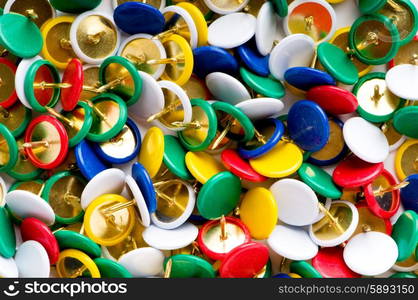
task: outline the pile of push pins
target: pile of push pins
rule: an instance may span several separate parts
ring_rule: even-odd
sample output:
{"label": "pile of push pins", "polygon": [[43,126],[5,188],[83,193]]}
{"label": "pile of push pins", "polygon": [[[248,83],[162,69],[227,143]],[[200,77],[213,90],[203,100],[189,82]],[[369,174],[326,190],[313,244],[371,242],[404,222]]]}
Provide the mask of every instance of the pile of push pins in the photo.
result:
{"label": "pile of push pins", "polygon": [[[418,277],[418,101],[418,14],[415,0],[194,0],[190,1],[160,0],[127,1],[123,0],[0,0],[0,243],[0,277],[163,277],[167,278],[262,277]],[[350,27],[338,28],[335,9],[352,1],[358,15]]]}

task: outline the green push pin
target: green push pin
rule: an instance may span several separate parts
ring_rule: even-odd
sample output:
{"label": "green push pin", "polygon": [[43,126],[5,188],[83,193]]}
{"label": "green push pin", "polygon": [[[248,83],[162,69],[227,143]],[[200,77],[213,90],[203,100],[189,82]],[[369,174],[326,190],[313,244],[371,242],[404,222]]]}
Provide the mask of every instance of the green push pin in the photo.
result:
{"label": "green push pin", "polygon": [[222,217],[222,215],[228,215],[237,205],[240,199],[241,191],[241,182],[239,178],[228,171],[224,171],[212,176],[201,188],[198,194],[197,203],[197,207],[200,215],[207,219],[216,219]]}
{"label": "green push pin", "polygon": [[58,243],[61,250],[68,249],[76,249],[81,251],[87,254],[93,258],[97,258],[101,256],[102,251],[100,246],[95,243],[88,237],[82,234],[83,230],[83,226],[82,225],[80,232],[76,232],[71,230],[67,230],[64,228],[60,228],[54,231],[54,235]]}
{"label": "green push pin", "polygon": [[270,0],[270,1],[273,5],[273,7],[275,11],[279,16],[283,18],[287,16],[288,14],[288,5],[287,0]]}
{"label": "green push pin", "polygon": [[386,74],[381,72],[372,72],[360,78],[353,88],[353,93],[357,98],[359,104],[357,110],[358,114],[365,119],[371,122],[379,123],[381,122],[385,122],[391,119],[396,111],[404,105],[405,100],[398,97],[388,90],[385,79]]}
{"label": "green push pin", "polygon": [[102,0],[91,0],[87,1],[83,0],[50,0],[51,5],[56,9],[63,12],[75,14],[79,14],[94,9],[101,4]]}
{"label": "green push pin", "polygon": [[13,257],[16,251],[16,243],[14,229],[10,218],[6,208],[1,206],[0,207],[0,237],[1,235],[0,244],[0,255],[5,258],[9,258]]}
{"label": "green push pin", "polygon": [[285,89],[279,80],[278,81],[271,77],[264,77],[254,74],[241,66],[240,70],[240,74],[242,78],[246,85],[250,88],[250,92],[254,98],[260,98],[264,97],[273,98],[278,98],[276,99],[282,98],[285,94]]}
{"label": "green push pin", "polygon": [[172,125],[186,128],[178,133],[180,141],[188,150],[193,151],[201,151],[206,149],[210,145],[212,141],[215,137],[217,130],[217,119],[216,114],[214,110],[210,104],[206,101],[201,99],[191,99],[192,111],[192,121],[190,122],[190,126],[181,122],[174,122]]}
{"label": "green push pin", "polygon": [[294,261],[290,263],[290,269],[291,273],[295,273],[299,275],[304,278],[321,278],[323,277],[312,265],[305,261]]}
{"label": "green push pin", "polygon": [[109,259],[103,258],[97,258],[93,260],[94,262],[97,266],[100,272],[101,276],[101,278],[132,278],[132,276],[128,270],[120,264],[116,262]]}
{"label": "green push pin", "polygon": [[354,55],[362,62],[371,65],[378,65],[387,63],[395,56],[399,48],[399,33],[396,27],[389,18],[382,15],[375,14],[360,17],[355,21],[350,30],[349,37],[349,49],[345,52],[338,47],[330,43],[326,42],[320,44],[317,49],[318,58],[324,69],[339,81],[345,84],[355,84],[358,79],[358,71],[351,59]]}
{"label": "green push pin", "polygon": [[93,123],[89,132],[86,138],[94,142],[104,142],[116,136],[123,128],[127,120],[128,114],[127,104],[118,96],[114,94],[106,93],[97,96],[90,101],[85,101],[93,110]]}
{"label": "green push pin", "polygon": [[43,46],[43,39],[39,29],[35,23],[33,22],[37,17],[36,13],[31,9],[27,9],[24,15],[13,13],[8,13],[1,16],[0,21],[0,44],[12,54],[22,58],[30,58],[36,56],[41,50]]}
{"label": "green push pin", "polygon": [[[24,151],[18,151],[17,160],[14,166],[8,171],[6,173],[13,178],[20,181],[29,181],[37,178],[42,174],[43,170],[34,166],[31,162],[27,157]],[[24,139],[25,138],[21,137],[16,140],[17,145],[17,149],[22,149],[24,143]]]}
{"label": "green push pin", "polygon": [[203,259],[197,256],[185,254],[178,254],[167,258],[164,262],[164,278],[215,278],[215,271],[210,263]]}
{"label": "green push pin", "polygon": [[393,119],[393,125],[396,131],[408,137],[418,139],[418,129],[416,125],[416,121],[418,117],[418,106],[407,106],[400,109],[394,114]]}
{"label": "green push pin", "polygon": [[408,210],[401,215],[393,226],[392,237],[395,241],[398,247],[398,257],[397,261],[403,261],[409,258],[411,254],[415,251],[417,246],[418,226],[418,216],[414,211]]}
{"label": "green push pin", "polygon": [[180,142],[179,139],[174,136],[170,135],[164,135],[164,148],[163,161],[165,166],[175,175],[180,178],[184,180],[192,180],[194,176],[192,176],[187,168],[185,161],[186,152]]}
{"label": "green push pin", "polygon": [[45,187],[41,196],[49,203],[54,211],[56,223],[65,224],[73,224],[81,221],[84,215],[84,212],[81,207],[80,200],[81,194],[87,182],[81,177],[68,171],[64,171],[55,174],[48,179],[45,184]]}
{"label": "green push pin", "polygon": [[333,199],[339,199],[342,195],[342,193],[334,183],[331,176],[325,171],[321,168],[317,166],[313,165],[309,163],[303,163],[299,169],[298,172],[299,177],[310,187],[317,193],[325,197]]}

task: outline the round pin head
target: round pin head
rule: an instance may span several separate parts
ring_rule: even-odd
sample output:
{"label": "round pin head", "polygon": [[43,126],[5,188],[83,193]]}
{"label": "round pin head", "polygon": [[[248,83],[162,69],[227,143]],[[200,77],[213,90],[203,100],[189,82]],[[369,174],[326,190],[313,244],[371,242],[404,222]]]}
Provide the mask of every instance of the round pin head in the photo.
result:
{"label": "round pin head", "polygon": [[157,34],[163,31],[165,21],[163,15],[159,10],[148,4],[134,1],[135,2],[126,2],[119,5],[115,8],[113,16],[115,22],[118,27],[123,31],[131,35],[139,33],[145,33],[153,35]]}
{"label": "round pin head", "polygon": [[[164,135],[164,149],[163,160],[164,164],[170,171],[172,173],[180,178],[185,180],[189,180],[193,178],[188,169],[187,168],[185,160],[186,152],[179,140],[179,139],[174,136],[170,135]],[[155,152],[153,156],[155,160]]]}
{"label": "round pin head", "polygon": [[269,58],[269,66],[270,72],[277,80],[284,80],[284,75],[287,70],[294,67],[307,67],[311,65],[311,62],[315,55],[315,43],[312,38],[304,34],[292,34],[281,40],[280,43],[275,46],[271,52]]}
{"label": "round pin head", "polygon": [[91,239],[84,235],[74,231],[63,229],[64,230],[59,230],[54,233],[54,235],[58,243],[61,250],[70,249],[75,249],[87,254],[93,258],[100,257],[102,252],[100,246],[93,242]]}
{"label": "round pin head", "polygon": [[[351,27],[345,27],[337,30],[334,35],[330,40],[329,43],[330,43],[338,47],[345,52],[349,47],[349,40],[348,38]],[[365,75],[372,70],[372,66],[364,63],[358,60],[355,56],[351,56],[350,58],[352,62],[356,67],[358,71],[359,76],[363,76]]]}
{"label": "round pin head", "polygon": [[303,161],[303,156],[301,151],[299,147],[292,143],[280,141],[270,150],[265,154],[259,157],[250,159],[249,162],[251,166],[255,171],[264,176],[272,178],[277,178],[286,177],[292,174],[298,170]]}
{"label": "round pin head", "polygon": [[[203,185],[198,195],[197,202],[197,207],[201,216],[207,219],[216,219],[231,212],[237,206],[241,192],[241,182],[239,178],[231,173],[226,171],[227,172],[222,172],[215,175]],[[222,194],[214,195],[213,190],[223,191]]]}
{"label": "round pin head", "polygon": [[137,216],[141,216],[138,219],[143,226],[148,227],[150,224],[150,216],[147,205],[145,201],[144,197],[137,183],[132,176],[128,175],[127,174],[125,179],[126,185],[126,187],[124,192],[128,194],[128,199],[132,199],[131,201],[134,205],[138,213]]}
{"label": "round pin head", "polygon": [[68,249],[61,252],[56,266],[58,277],[63,278],[91,277],[92,278],[100,278],[100,272],[97,266],[91,258],[86,254],[78,250],[74,249]]}
{"label": "round pin head", "polygon": [[398,30],[392,21],[384,15],[376,14],[362,16],[355,21],[352,26],[349,35],[349,47],[355,56],[364,63],[374,65],[384,64],[390,61],[396,54],[399,48],[399,44],[400,38]]}
{"label": "round pin head", "polygon": [[415,64],[409,64],[413,61],[411,61],[406,64],[399,65],[392,68],[386,73],[386,83],[389,90],[395,95],[402,98],[415,101],[418,100],[417,93],[416,95],[417,89],[413,80],[418,72],[418,66],[413,62]]}
{"label": "round pin head", "polygon": [[235,106],[239,108],[252,120],[260,120],[277,117],[283,109],[284,105],[282,101],[278,99],[272,98],[256,98],[254,99],[245,100],[235,105]]}
{"label": "round pin head", "polygon": [[0,123],[0,172],[6,172],[12,169],[16,165],[18,158],[18,147],[15,139],[12,134],[6,126]]}
{"label": "round pin head", "polygon": [[239,58],[249,70],[260,76],[268,76],[270,73],[268,65],[269,56],[264,56],[259,53],[257,49],[253,40],[250,41],[236,48],[236,52]]}
{"label": "round pin head", "polygon": [[248,228],[253,238],[259,240],[267,239],[275,227],[278,217],[278,206],[273,194],[265,188],[258,187],[251,189],[247,192],[242,200],[239,210],[240,210],[240,217],[242,221]]}
{"label": "round pin head", "polygon": [[56,118],[46,115],[37,117],[31,121],[25,133],[25,142],[23,146],[25,153],[31,161],[33,165],[43,169],[53,169],[62,163],[67,155],[69,146],[68,143],[68,136],[63,125]]}
{"label": "round pin head", "polygon": [[385,122],[392,118],[396,110],[403,106],[404,101],[390,92],[385,81],[385,73],[376,72],[374,73],[370,73],[364,76],[358,81],[354,87],[353,92],[356,96],[359,104],[357,111],[363,118],[371,122]]}
{"label": "round pin head", "polygon": [[76,55],[71,47],[70,40],[70,34],[69,34],[71,25],[76,18],[72,16],[61,16],[51,19],[47,20],[41,28],[41,32],[45,42],[42,49],[42,56],[47,60],[53,63],[57,68],[61,69],[65,69],[67,65],[70,60],[76,57]]}
{"label": "round pin head", "polygon": [[344,139],[348,147],[356,156],[365,161],[371,163],[379,163],[384,161],[389,156],[389,145],[385,135],[383,133],[379,128],[360,117],[352,117],[344,123],[343,131]]}
{"label": "round pin head", "polygon": [[342,193],[334,183],[331,176],[325,171],[321,168],[308,163],[303,163],[299,169],[298,172],[299,177],[310,187],[317,193],[325,197],[333,199],[338,199],[341,197]]}
{"label": "round pin head", "polygon": [[92,108],[94,113],[93,116],[93,123],[91,129],[87,135],[87,139],[88,139],[94,142],[104,142],[116,136],[123,128],[127,120],[128,114],[127,110],[128,110],[127,106],[121,98],[115,94],[111,93],[106,93],[97,96],[88,103]]}
{"label": "round pin head", "polygon": [[215,272],[212,265],[204,259],[194,255],[182,254],[177,254],[166,259],[164,263],[164,269],[167,270],[168,261],[171,261],[171,271],[168,278],[215,278],[216,276]]}
{"label": "round pin head", "polygon": [[214,260],[222,260],[227,256],[230,251],[239,246],[247,243],[251,241],[250,233],[247,228],[239,219],[231,217],[224,217],[219,220],[210,221],[204,224],[199,231],[199,234],[197,239],[199,247],[203,254]]}
{"label": "round pin head", "polygon": [[368,205],[371,211],[376,215],[382,218],[387,219],[393,216],[398,210],[400,206],[400,196],[399,189],[393,188],[398,185],[397,181],[391,173],[384,169],[381,174],[370,183],[363,187],[365,197]]}
{"label": "round pin head", "polygon": [[92,64],[100,64],[106,58],[115,54],[119,48],[120,40],[120,34],[113,20],[113,17],[103,13],[94,11],[87,11],[79,15],[78,15],[71,26],[70,33],[70,40],[73,50],[82,61]]}
{"label": "round pin head", "polygon": [[[198,5],[198,3],[194,3],[194,4],[186,2],[181,2],[176,4],[176,6],[180,7],[187,11],[192,19],[196,27],[198,39],[197,44],[199,46],[203,46],[207,44],[208,34],[208,27],[206,22],[205,17],[202,12],[197,5]],[[193,47],[194,48],[197,46]]]}
{"label": "round pin head", "polygon": [[257,273],[261,271],[268,261],[269,258],[268,247],[260,243],[250,242],[237,247],[228,253],[222,263],[219,271],[222,278],[252,278],[257,275]]}
{"label": "round pin head", "polygon": [[51,5],[56,9],[63,12],[72,13],[78,14],[87,11],[92,10],[101,4],[102,0],[94,0],[87,2],[80,0],[69,0],[71,1],[63,0],[51,0]]}
{"label": "round pin head", "polygon": [[359,220],[359,215],[356,207],[351,203],[347,201],[332,201],[330,208],[326,211],[324,211],[324,217],[310,226],[309,230],[309,234],[313,242],[322,247],[334,247],[346,241],[352,236],[357,227]]}
{"label": "round pin head", "polygon": [[303,0],[296,0],[289,5],[288,14],[284,20],[284,30],[287,35],[298,33],[306,34],[312,38],[318,44],[330,39],[334,33],[336,28],[336,15],[334,10],[331,5],[324,1],[312,0],[307,1]]}
{"label": "round pin head", "polygon": [[14,259],[12,258],[6,258],[2,256],[0,256],[0,276],[3,278],[18,278],[18,271],[16,263]]}
{"label": "round pin head", "polygon": [[71,87],[69,88],[65,88],[61,90],[61,102],[62,106],[65,111],[72,111],[76,106],[80,98],[83,88],[84,77],[83,68],[82,64],[80,60],[74,58],[70,60],[63,74],[62,83],[67,84]]}
{"label": "round pin head", "polygon": [[347,85],[351,85],[357,82],[358,78],[358,71],[356,67],[347,54],[341,49],[337,46],[327,42],[325,42],[318,45],[318,58],[321,64],[324,68],[327,71],[337,80]]}
{"label": "round pin head", "polygon": [[125,204],[130,201],[119,195],[113,194],[105,194],[100,196],[90,203],[86,210],[84,220],[85,231],[88,237],[100,245],[109,246],[115,245],[121,242],[129,235],[133,228],[134,224],[135,212],[133,207],[129,206],[123,209],[115,211],[111,211],[113,206]]}
{"label": "round pin head", "polygon": [[[208,41],[210,45],[217,46],[225,49],[229,49],[237,47],[247,42],[254,36],[256,28],[256,19],[253,15],[245,13],[234,13],[223,16],[217,19],[209,25],[208,32]],[[240,24],[240,26],[236,26],[236,24]]]}
{"label": "round pin head", "polygon": [[351,155],[345,159],[338,164],[333,173],[333,181],[339,186],[347,188],[351,188],[363,186],[371,182],[381,174],[384,168],[383,163],[377,163],[375,164],[366,162],[360,159],[354,155]]}
{"label": "round pin head", "polygon": [[397,245],[398,251],[397,261],[403,261],[407,259],[414,253],[417,245],[416,237],[418,230],[418,215],[414,211],[408,210],[402,213],[394,225],[393,229],[392,236]]}
{"label": "round pin head", "polygon": [[318,86],[311,89],[307,92],[306,98],[318,104],[325,111],[330,114],[334,115],[352,113],[356,110],[358,106],[358,102],[356,96],[350,92],[342,88],[335,86]]}
{"label": "round pin head", "polygon": [[28,240],[20,245],[16,252],[15,259],[14,257],[19,273],[19,277],[24,278],[48,278],[50,274],[50,263],[47,252],[43,246],[39,242],[32,240]]}
{"label": "round pin head", "polygon": [[147,61],[157,61],[161,59],[167,59],[166,51],[161,41],[152,38],[152,36],[148,34],[137,34],[131,36],[124,40],[119,49],[118,55],[123,57],[127,59],[134,64],[134,65],[139,71],[148,73],[155,79],[160,78],[165,69],[166,64],[151,64]]}
{"label": "round pin head", "polygon": [[120,264],[119,263],[109,259],[103,258],[97,258],[93,260],[99,270],[102,279],[103,278],[132,278],[132,276],[128,270]]}
{"label": "round pin head", "polygon": [[184,147],[191,151],[201,151],[207,148],[215,137],[217,130],[217,117],[213,107],[207,101],[200,99],[192,99],[190,102],[192,106],[192,123],[195,123],[195,126],[187,127],[183,130],[178,133],[179,138],[180,142],[184,145]]}
{"label": "round pin head", "polygon": [[216,100],[218,100],[233,104],[234,105],[245,100],[252,99],[248,91],[244,85],[240,81],[234,77],[225,73],[218,72],[214,72],[206,75],[206,84],[209,90]]}
{"label": "round pin head", "polygon": [[10,258],[14,256],[16,249],[16,240],[12,223],[9,215],[6,208],[0,205],[0,227],[2,238],[0,241],[0,253],[2,257],[6,258]]}
{"label": "round pin head", "polygon": [[155,211],[151,216],[152,223],[163,229],[172,229],[180,226],[187,221],[192,213],[195,206],[196,196],[192,186],[180,180],[170,180],[166,183],[162,182],[160,186],[157,186],[157,207]]}
{"label": "round pin head", "polygon": [[213,0],[204,0],[205,3],[211,11],[221,15],[230,14],[241,10],[247,5],[249,1],[245,0],[241,2],[229,1],[223,2],[225,1]]}
{"label": "round pin head", "polygon": [[[189,98],[184,90],[180,86],[173,82],[166,80],[158,81],[159,86],[163,90],[165,102],[164,108],[161,112],[154,115],[147,120],[152,120],[156,119],[160,124],[170,130],[177,131],[183,130],[185,128],[182,124],[190,123],[192,118],[192,107]],[[175,122],[180,122],[180,126],[178,123]]]}
{"label": "round pin head", "polygon": [[126,123],[120,132],[114,137],[105,142],[93,144],[94,149],[99,157],[104,161],[110,164],[122,164],[126,163],[130,161],[136,157],[140,150],[141,144],[141,137],[140,132],[137,126],[134,121],[128,118]]}
{"label": "round pin head", "polygon": [[0,87],[0,106],[4,108],[8,108],[14,104],[17,100],[17,96],[15,86],[15,75],[17,68],[15,64],[8,60],[4,58],[0,58],[0,76],[2,80],[2,83]]}
{"label": "round pin head", "polygon": [[230,172],[244,180],[255,182],[261,182],[267,180],[267,178],[257,173],[251,166],[248,162],[241,158],[241,156],[235,150],[231,149],[225,149],[221,154],[221,158],[224,165]]}
{"label": "round pin head", "polygon": [[36,56],[41,50],[43,46],[43,40],[39,29],[35,23],[31,21],[30,17],[24,15],[12,13],[5,13],[0,20],[0,44],[6,49],[16,56],[24,58],[30,58]]}
{"label": "round pin head", "polygon": [[404,0],[399,0],[395,2],[396,7],[394,10],[387,0],[382,9],[379,10],[378,13],[385,16],[389,18],[397,28],[400,36],[400,44],[401,46],[406,44],[412,40],[416,34],[418,29],[418,14],[416,6],[410,1]]}
{"label": "round pin head", "polygon": [[254,135],[254,127],[250,120],[242,111],[231,104],[224,102],[218,101],[212,104],[213,109],[216,111],[218,124],[218,130],[221,132],[226,131],[226,136],[231,139],[240,141],[241,142],[246,142],[252,139]]}
{"label": "round pin head", "polygon": [[8,207],[13,214],[15,216],[22,219],[32,217],[38,219],[43,222],[48,226],[54,224],[55,219],[55,215],[53,210],[49,204],[39,196],[27,191],[21,190],[14,190],[16,191],[9,192],[6,196],[6,202]]}
{"label": "round pin head", "polygon": [[346,264],[351,270],[359,274],[367,276],[373,276],[384,273],[391,268],[396,261],[398,254],[398,248],[394,240],[388,235],[380,232],[370,231],[371,232],[360,233],[350,239],[344,249],[343,257]]}
{"label": "round pin head", "polygon": [[74,150],[77,166],[79,167],[80,171],[84,177],[88,180],[90,180],[98,174],[103,171],[110,167],[98,157],[95,152],[91,143],[83,139],[79,144],[77,144]]}
{"label": "round pin head", "polygon": [[142,164],[147,171],[150,177],[153,178],[157,175],[162,165],[163,161],[163,157],[165,149],[165,141],[164,134],[160,128],[156,127],[151,127],[147,132],[144,137],[138,159],[138,162]]}
{"label": "round pin head", "polygon": [[194,225],[188,222],[174,229],[169,230],[160,228],[153,225],[150,226],[143,231],[143,237],[145,241],[148,245],[157,249],[164,250],[173,250],[185,247],[193,242],[196,238],[198,234],[198,228]]}
{"label": "round pin head", "polygon": [[[259,57],[266,56],[270,53],[275,44],[278,39],[279,27],[279,19],[275,12],[275,3],[280,2],[286,2],[286,9],[287,7],[287,2],[278,0],[279,1],[268,1],[267,3],[263,3],[257,15],[255,37],[256,46],[258,50],[259,54],[257,53]],[[267,73],[261,74],[253,70],[255,72],[262,76],[267,76],[269,72]],[[268,70],[268,57],[265,58],[267,65],[267,72]],[[248,64],[247,65],[251,70],[252,68]]]}
{"label": "round pin head", "polygon": [[57,173],[49,178],[46,182],[41,196],[50,204],[55,213],[57,222],[63,224],[72,224],[81,221],[84,213],[81,206],[80,199],[82,193],[86,185],[86,183],[84,179],[67,171]]}
{"label": "round pin head", "polygon": [[264,77],[254,74],[242,67],[240,69],[240,74],[243,80],[246,84],[248,86],[256,93],[263,95],[267,97],[276,98],[282,98],[285,94],[285,90],[282,84],[278,81],[272,78],[268,77]]}
{"label": "round pin head", "polygon": [[185,163],[187,168],[196,180],[203,184],[204,184],[214,176],[219,173],[220,173],[226,170],[221,163],[208,153],[204,152],[192,152],[190,151],[186,153],[185,159]]}
{"label": "round pin head", "polygon": [[22,135],[26,128],[32,116],[32,112],[19,102],[17,102],[7,109],[8,110],[0,108],[0,123],[6,126],[14,137],[18,137]]}
{"label": "round pin head", "polygon": [[30,106],[32,108],[38,112],[46,112],[45,106],[50,107],[54,107],[59,99],[60,89],[56,88],[51,89],[47,88],[44,88],[44,85],[55,84],[60,81],[58,70],[49,61],[43,60],[36,60],[27,70],[24,82],[24,92]]}
{"label": "round pin head", "polygon": [[299,226],[303,226],[311,224],[315,221],[319,213],[319,208],[318,199],[312,189],[304,183],[295,179],[283,179],[274,183],[270,188],[270,190],[277,202],[277,206],[280,207],[278,214],[278,218],[282,221],[290,225]]}
{"label": "round pin head", "polygon": [[55,237],[49,228],[42,222],[35,218],[25,218],[21,224],[20,229],[21,229],[22,239],[24,242],[30,240],[36,241],[40,243],[45,249],[48,254],[50,264],[52,265],[56,263],[58,259],[59,253],[59,249],[57,241]]}
{"label": "round pin head", "polygon": [[149,277],[156,276],[162,273],[163,269],[164,256],[163,252],[157,249],[150,247],[144,247],[132,250],[124,254],[120,257],[118,261],[120,265],[124,266],[134,277]]}
{"label": "round pin head", "polygon": [[286,70],[284,74],[284,78],[288,84],[292,85],[292,86],[304,91],[307,91],[316,86],[325,85],[336,85],[336,82],[332,76],[327,73],[323,71],[307,67],[293,67]]}
{"label": "round pin head", "polygon": [[405,187],[401,189],[400,194],[402,202],[404,208],[408,210],[412,210],[418,213],[417,193],[416,187],[418,186],[418,176],[417,174],[413,174],[408,176],[404,181],[410,183]]}
{"label": "round pin head", "polygon": [[329,117],[328,120],[330,131],[330,135],[326,145],[320,150],[315,152],[311,153],[308,159],[310,163],[321,166],[325,166],[333,164],[337,162],[343,158],[346,153],[348,149],[345,144],[342,131],[343,126],[343,122],[338,119],[334,117]]}
{"label": "round pin head", "polygon": [[329,138],[330,130],[327,117],[324,111],[314,102],[306,100],[302,100],[295,103],[289,111],[287,121],[289,136],[292,140],[304,150],[313,152],[322,149],[326,144]]}
{"label": "round pin head", "polygon": [[193,73],[199,77],[203,79],[209,74],[215,72],[220,72],[232,75],[236,74],[238,70],[238,63],[236,58],[223,48],[212,46],[201,46],[193,49],[194,61],[194,66]]}
{"label": "round pin head", "polygon": [[317,254],[312,260],[312,266],[325,278],[359,278],[360,275],[350,270],[346,264],[343,257],[343,247],[325,247],[320,249]]}
{"label": "round pin head", "polygon": [[132,177],[136,182],[140,190],[147,205],[149,213],[154,213],[157,207],[156,192],[154,188],[153,183],[149,174],[145,168],[139,163],[137,162],[132,165]]}
{"label": "round pin head", "polygon": [[293,260],[307,260],[312,258],[316,256],[318,252],[318,247],[310,238],[307,232],[303,228],[286,225],[276,225],[275,229],[270,235],[267,240],[268,244],[274,252],[286,258]]}

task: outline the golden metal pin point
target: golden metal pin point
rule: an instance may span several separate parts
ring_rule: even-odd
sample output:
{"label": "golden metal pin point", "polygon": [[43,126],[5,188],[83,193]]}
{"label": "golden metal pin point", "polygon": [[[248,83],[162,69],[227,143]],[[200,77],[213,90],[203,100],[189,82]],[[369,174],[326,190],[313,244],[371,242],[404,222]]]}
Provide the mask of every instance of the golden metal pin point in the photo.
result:
{"label": "golden metal pin point", "polygon": [[181,102],[177,100],[165,107],[164,109],[157,113],[148,117],[147,122],[151,122],[156,119],[158,119],[163,116],[171,112],[175,111],[177,107],[181,105]]}
{"label": "golden metal pin point", "polygon": [[74,271],[73,273],[69,274],[69,278],[76,278],[83,275],[84,272],[88,270],[86,266],[84,265]]}
{"label": "golden metal pin point", "polygon": [[305,31],[310,32],[312,31],[312,29],[314,22],[314,17],[312,16],[308,16],[304,18],[305,26]]}
{"label": "golden metal pin point", "polygon": [[176,34],[177,34],[183,29],[189,28],[187,24],[179,25],[177,24],[166,31],[165,31],[156,35],[151,38],[153,40],[163,40],[171,35]]}
{"label": "golden metal pin point", "polygon": [[228,238],[226,232],[226,220],[224,215],[222,215],[220,221],[221,233],[220,238],[223,242],[224,241]]}
{"label": "golden metal pin point", "polygon": [[414,65],[418,65],[418,54],[416,54],[414,53],[410,61],[411,64]]}
{"label": "golden metal pin point", "polygon": [[382,188],[381,186],[375,191],[373,193],[374,196],[378,196],[381,197],[387,193],[402,189],[402,188],[406,187],[409,183],[408,181],[403,181],[396,185],[390,186],[386,188]]}
{"label": "golden metal pin point", "polygon": [[318,206],[320,210],[325,216],[327,218],[330,220],[330,224],[336,229],[337,229],[340,234],[343,234],[345,231],[341,226],[339,222],[338,218],[336,218],[324,207],[322,203],[320,203],[319,201]]}
{"label": "golden metal pin point", "polygon": [[375,104],[376,105],[378,104],[379,100],[383,97],[385,93],[380,93],[380,87],[377,83],[374,87],[374,93],[371,97],[371,99]]}
{"label": "golden metal pin point", "polygon": [[25,16],[32,20],[34,20],[38,19],[38,14],[32,9],[27,9],[25,12]]}
{"label": "golden metal pin point", "polygon": [[164,278],[170,278],[172,267],[172,259],[169,259],[166,264],[164,275]]}
{"label": "golden metal pin point", "polygon": [[404,12],[404,11],[403,7],[394,1],[392,0],[388,0],[387,3],[394,11],[399,12]]}

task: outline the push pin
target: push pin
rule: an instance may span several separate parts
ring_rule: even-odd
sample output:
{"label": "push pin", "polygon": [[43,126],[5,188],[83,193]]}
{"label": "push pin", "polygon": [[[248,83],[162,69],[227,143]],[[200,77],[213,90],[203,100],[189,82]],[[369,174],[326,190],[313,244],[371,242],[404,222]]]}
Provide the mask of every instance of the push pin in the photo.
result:
{"label": "push pin", "polygon": [[27,126],[29,122],[32,115],[31,111],[19,102],[17,102],[7,109],[0,105],[0,123],[6,126],[10,131],[14,137],[18,137],[23,133]]}
{"label": "push pin", "polygon": [[206,256],[213,260],[223,260],[229,251],[242,244],[247,243],[251,240],[250,233],[246,227],[239,219],[222,215],[220,219],[210,221],[203,225],[199,232],[198,239],[197,239],[199,247]]}
{"label": "push pin", "polygon": [[59,278],[73,278],[84,277],[88,275],[92,278],[100,278],[100,272],[97,266],[91,258],[86,254],[79,250],[73,249],[66,249],[60,253],[56,266],[57,271]]}
{"label": "push pin", "polygon": [[[321,43],[318,47],[318,58],[324,68],[339,81],[348,84],[353,84],[357,82],[358,78],[358,70],[350,58],[354,57],[358,58],[361,62],[371,65],[385,64],[391,60],[396,54],[399,47],[399,34],[396,26],[385,16],[377,15],[375,16],[362,16],[355,21],[350,30],[349,37],[349,46],[345,52],[338,47],[327,42]],[[337,68],[333,68],[330,62],[335,60],[338,56],[342,63]],[[371,31],[370,26],[371,23],[376,24]],[[388,33],[383,38],[383,32],[390,32]]]}

